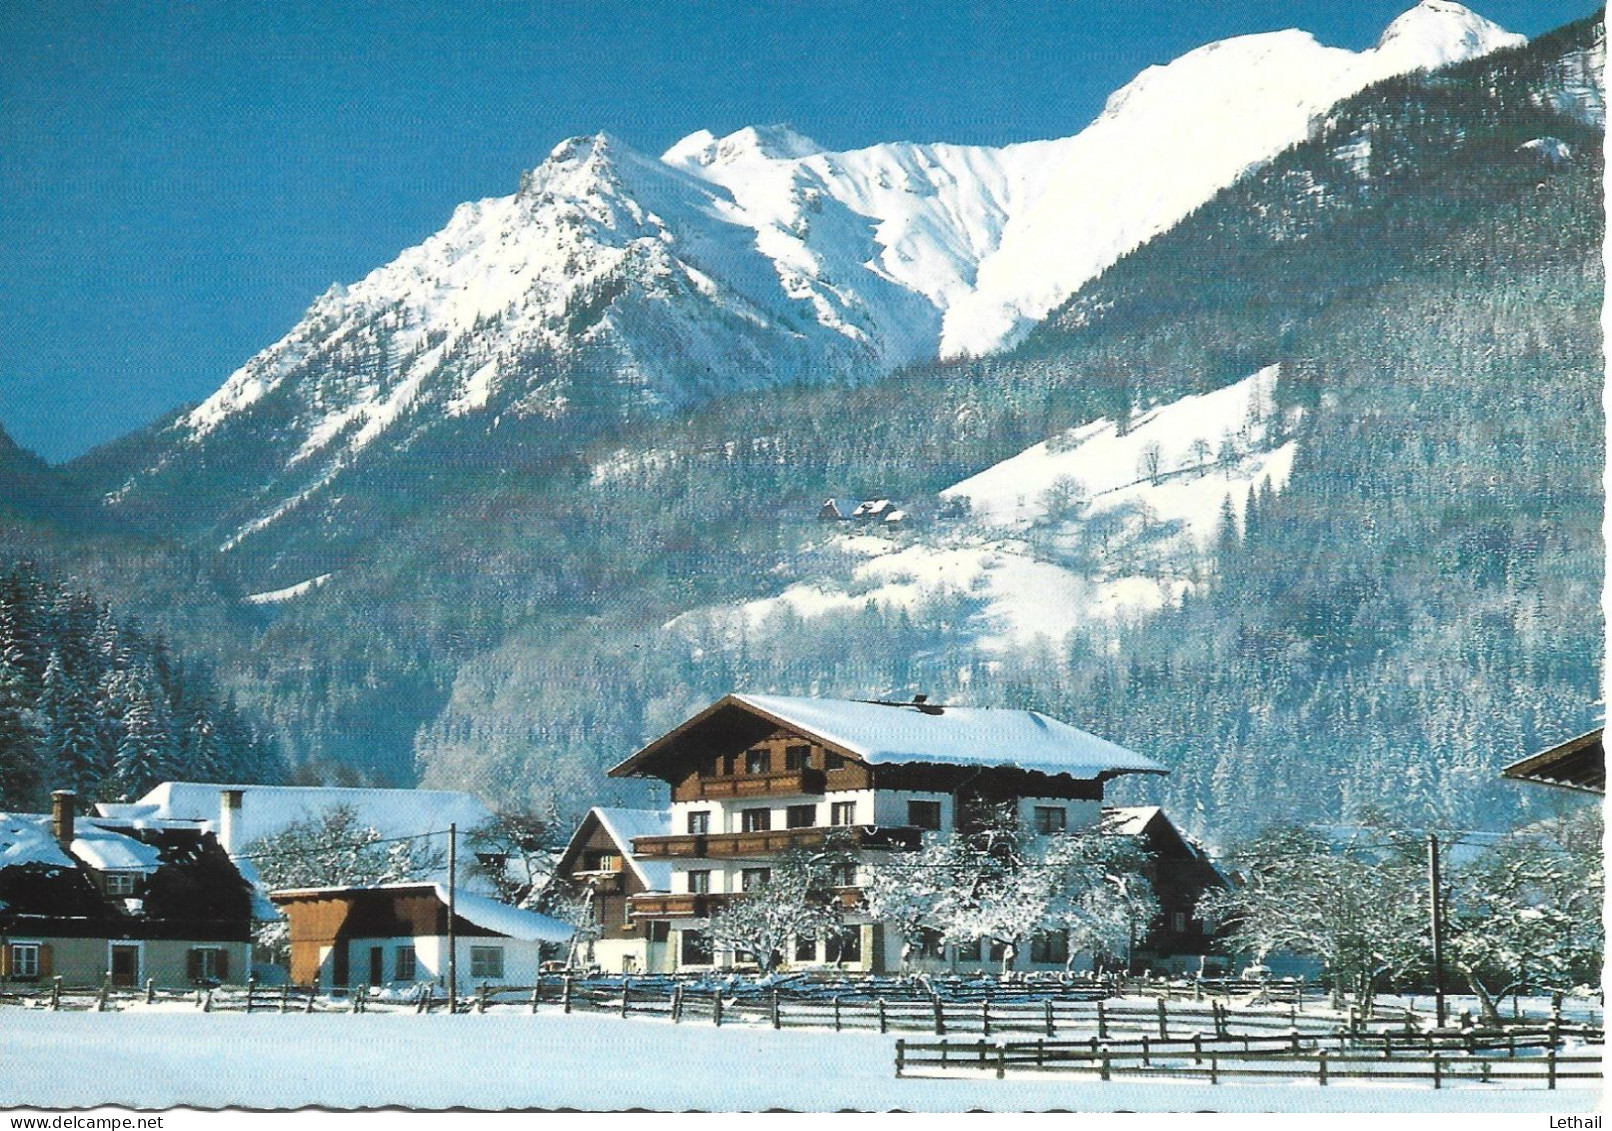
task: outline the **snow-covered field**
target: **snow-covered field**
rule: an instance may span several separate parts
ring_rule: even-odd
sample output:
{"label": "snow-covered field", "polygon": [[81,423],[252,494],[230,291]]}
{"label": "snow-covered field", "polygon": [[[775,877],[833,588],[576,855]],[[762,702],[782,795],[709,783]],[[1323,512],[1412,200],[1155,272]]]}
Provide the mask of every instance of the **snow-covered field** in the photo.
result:
{"label": "snow-covered field", "polygon": [[894,1036],[741,1028],[576,1015],[240,1014],[180,1012],[60,1013],[7,1009],[0,1018],[0,1105],[53,1109],[107,1105],[130,1107],[407,1107],[757,1110],[1039,1110],[1588,1113],[1600,1104],[1599,1088],[1536,1089],[1392,1087],[1345,1080],[1323,1090],[1313,1083],[1257,1086],[1046,1078],[895,1079],[893,1071]]}

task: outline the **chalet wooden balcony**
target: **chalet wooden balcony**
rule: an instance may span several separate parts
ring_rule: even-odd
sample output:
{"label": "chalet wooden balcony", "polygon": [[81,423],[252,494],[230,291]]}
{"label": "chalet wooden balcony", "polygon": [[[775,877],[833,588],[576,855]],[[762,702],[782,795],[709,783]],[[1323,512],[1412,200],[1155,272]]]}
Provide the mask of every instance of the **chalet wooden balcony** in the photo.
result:
{"label": "chalet wooden balcony", "polygon": [[663,919],[708,918],[734,899],[736,895],[725,893],[681,893],[677,894],[643,894],[632,897],[630,901],[631,915],[635,918]]}
{"label": "chalet wooden balcony", "polygon": [[611,869],[587,870],[576,870],[571,873],[571,878],[574,883],[590,887],[596,892],[603,894],[613,894],[621,892],[623,888],[623,871],[620,867]]}
{"label": "chalet wooden balcony", "polygon": [[822,794],[825,789],[825,776],[822,770],[806,768],[763,774],[703,777],[694,780],[687,796],[679,795],[677,800],[715,800],[756,797],[789,796]]}
{"label": "chalet wooden balcony", "polygon": [[[675,894],[642,894],[631,897],[630,904],[631,915],[638,919],[702,919],[710,917],[735,900],[745,898],[747,893],[679,893]],[[835,888],[835,899],[844,910],[854,911],[862,907],[862,890],[858,887]]]}
{"label": "chalet wooden balcony", "polygon": [[698,834],[634,838],[635,856],[660,858],[767,858],[794,849],[816,849],[830,844],[847,848],[896,849],[917,849],[921,843],[922,830],[909,826],[817,826],[789,829],[720,834]]}

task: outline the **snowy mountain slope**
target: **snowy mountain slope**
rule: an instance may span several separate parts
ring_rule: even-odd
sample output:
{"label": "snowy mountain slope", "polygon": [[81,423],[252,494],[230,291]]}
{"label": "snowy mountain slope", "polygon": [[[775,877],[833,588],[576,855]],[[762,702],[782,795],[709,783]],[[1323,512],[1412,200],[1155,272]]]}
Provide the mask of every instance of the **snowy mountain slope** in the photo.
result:
{"label": "snowy mountain slope", "polygon": [[1375,47],[1359,54],[1325,46],[1298,30],[1247,36],[1206,45],[1167,65],[1150,68],[1114,95],[1093,125],[1062,145],[1056,166],[1046,173],[1029,207],[1013,215],[998,246],[979,263],[976,287],[947,311],[940,349],[943,355],[983,354],[1017,342],[1028,328],[1120,256],[1173,224],[1243,173],[1306,137],[1313,115],[1375,81],[1413,70],[1434,68],[1525,42],[1455,3],[1425,0],[1391,24]]}
{"label": "snowy mountain slope", "polygon": [[714,624],[751,634],[787,628],[791,617],[807,619],[876,605],[915,611],[925,604],[960,599],[973,605],[974,636],[989,652],[1006,652],[1042,637],[1056,644],[1076,628],[1117,622],[1177,602],[1211,570],[1213,549],[1226,521],[1242,526],[1250,494],[1284,489],[1298,448],[1288,437],[1300,421],[1297,411],[1280,412],[1274,399],[1280,368],[1272,365],[1230,386],[1154,408],[1121,428],[1103,418],[1013,456],[941,492],[942,512],[951,517],[913,534],[837,533],[819,547],[818,560],[801,566],[811,576],[768,598],[684,615],[668,627],[703,632]]}
{"label": "snowy mountain slope", "polygon": [[301,512],[336,521],[322,506],[379,446],[390,457],[426,440],[464,451],[514,422],[566,421],[571,433],[777,383],[864,378],[944,354],[981,353],[1004,346],[1117,257],[1172,224],[1242,173],[1303,136],[1312,115],[1376,77],[1472,56],[1518,40],[1452,2],[1427,0],[1392,24],[1376,48],[1359,54],[1322,46],[1300,31],[1251,36],[1210,45],[1143,74],[1114,96],[1095,124],[1070,138],[1000,147],[894,143],[834,154],[785,127],[749,128],[720,139],[702,130],[653,159],[604,134],[562,142],[511,196],[460,205],[444,229],[353,285],[331,287],[284,338],[251,360],[151,445],[156,455],[108,488],[114,508],[209,483],[213,497],[194,516],[213,545],[230,552]]}

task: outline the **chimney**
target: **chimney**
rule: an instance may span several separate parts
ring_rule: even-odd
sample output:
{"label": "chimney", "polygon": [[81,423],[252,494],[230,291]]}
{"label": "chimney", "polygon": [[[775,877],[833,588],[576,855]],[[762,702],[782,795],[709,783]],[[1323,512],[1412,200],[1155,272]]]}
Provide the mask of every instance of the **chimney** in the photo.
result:
{"label": "chimney", "polygon": [[71,790],[58,790],[52,792],[51,819],[51,828],[52,834],[64,851],[68,850],[75,836],[75,811],[76,793]]}
{"label": "chimney", "polygon": [[243,790],[235,788],[221,790],[220,817],[217,832],[219,843],[229,855],[234,856],[238,848],[239,826],[243,801]]}

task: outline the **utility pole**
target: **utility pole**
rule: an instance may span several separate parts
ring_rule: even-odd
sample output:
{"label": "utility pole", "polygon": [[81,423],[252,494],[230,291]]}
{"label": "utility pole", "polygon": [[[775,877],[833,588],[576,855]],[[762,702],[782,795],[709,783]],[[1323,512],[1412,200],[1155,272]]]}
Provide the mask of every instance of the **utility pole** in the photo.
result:
{"label": "utility pole", "polygon": [[456,851],[457,831],[455,823],[450,823],[448,830],[448,890],[447,907],[448,913],[447,936],[448,958],[448,998],[450,1017],[456,1010],[457,984],[456,913]]}
{"label": "utility pole", "polygon": [[1428,834],[1428,855],[1432,950],[1437,1026],[1443,1029],[1446,1019],[1446,1010],[1443,953],[1443,926],[1438,837],[1435,832]]}

